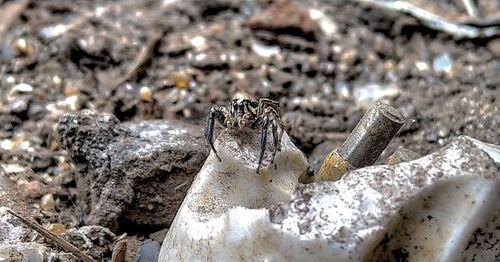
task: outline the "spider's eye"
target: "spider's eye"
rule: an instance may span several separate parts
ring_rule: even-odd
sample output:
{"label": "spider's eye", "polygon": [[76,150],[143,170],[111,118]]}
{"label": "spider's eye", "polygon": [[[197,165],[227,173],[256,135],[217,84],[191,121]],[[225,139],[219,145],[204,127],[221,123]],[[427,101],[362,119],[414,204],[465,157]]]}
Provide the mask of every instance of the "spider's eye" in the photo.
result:
{"label": "spider's eye", "polygon": [[260,104],[256,101],[250,101],[250,106],[254,108],[258,107],[258,104]]}

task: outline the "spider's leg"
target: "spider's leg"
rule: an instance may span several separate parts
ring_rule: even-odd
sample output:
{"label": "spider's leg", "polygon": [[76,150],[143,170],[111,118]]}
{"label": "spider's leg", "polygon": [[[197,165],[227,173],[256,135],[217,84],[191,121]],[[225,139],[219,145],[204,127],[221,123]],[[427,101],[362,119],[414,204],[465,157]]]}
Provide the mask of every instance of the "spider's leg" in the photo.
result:
{"label": "spider's leg", "polygon": [[267,142],[267,131],[269,122],[269,118],[268,116],[264,116],[262,122],[263,120],[263,123],[261,129],[261,150],[259,158],[258,166],[256,170],[257,175],[258,174],[261,166],[265,151]]}
{"label": "spider's leg", "polygon": [[213,140],[214,126],[216,118],[224,117],[222,113],[216,108],[212,108],[209,112],[207,125],[205,131],[205,137],[207,140],[211,148],[214,152],[220,163],[221,159],[218,154],[214,146]]}
{"label": "spider's leg", "polygon": [[272,156],[271,164],[275,163],[274,162],[275,156],[278,150],[279,145],[278,142],[279,142],[278,139],[277,128],[278,128],[276,124],[273,122],[271,126],[272,133],[273,139],[274,148]]}

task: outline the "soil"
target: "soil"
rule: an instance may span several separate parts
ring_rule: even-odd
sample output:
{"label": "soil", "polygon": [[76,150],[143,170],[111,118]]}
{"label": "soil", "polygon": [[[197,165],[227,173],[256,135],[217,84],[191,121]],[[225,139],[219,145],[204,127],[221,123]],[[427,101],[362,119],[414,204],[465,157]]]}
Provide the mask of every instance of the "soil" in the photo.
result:
{"label": "soil", "polygon": [[[12,180],[25,191],[35,190],[26,186],[28,181],[39,181],[56,199],[56,212],[44,212],[40,222],[60,222],[71,228],[78,227],[81,220],[74,211],[81,209],[76,188],[77,167],[61,146],[56,129],[58,121],[65,113],[85,109],[113,114],[122,122],[158,119],[178,120],[191,124],[204,125],[207,113],[212,106],[227,103],[235,93],[241,92],[253,97],[267,97],[279,101],[287,131],[295,144],[309,157],[317,146],[325,142],[336,145],[342,142],[362,116],[368,104],[381,95],[405,116],[406,122],[384,155],[398,147],[404,147],[422,155],[435,151],[457,135],[468,135],[488,143],[500,144],[500,67],[498,38],[458,40],[442,32],[431,30],[409,15],[391,12],[343,1],[322,1],[280,2],[235,0],[137,1],[76,1],[58,0],[46,1],[0,1],[0,16],[7,18],[0,21],[0,163]],[[27,193],[30,202],[39,203],[41,194]],[[152,232],[133,232],[144,235]]]}

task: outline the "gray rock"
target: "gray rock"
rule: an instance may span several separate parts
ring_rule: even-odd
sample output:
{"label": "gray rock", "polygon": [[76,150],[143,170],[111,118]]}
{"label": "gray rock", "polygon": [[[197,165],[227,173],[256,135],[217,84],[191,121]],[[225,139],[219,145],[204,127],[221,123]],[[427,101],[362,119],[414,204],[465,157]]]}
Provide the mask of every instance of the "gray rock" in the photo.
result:
{"label": "gray rock", "polygon": [[143,226],[169,226],[194,176],[201,167],[208,153],[203,138],[202,127],[179,122],[153,121],[136,124],[122,125],[116,117],[106,114],[96,114],[88,110],[67,114],[60,119],[58,129],[62,144],[79,168],[81,178],[77,186],[89,195],[90,214],[88,224],[104,226],[115,230],[119,227],[118,220],[128,224]]}
{"label": "gray rock", "polygon": [[148,239],[146,239],[139,248],[138,253],[136,259],[137,262],[157,262],[160,250],[160,245],[158,242]]}
{"label": "gray rock", "polygon": [[111,251],[110,247],[114,240],[115,234],[113,233],[107,228],[99,226],[84,226],[77,229],[71,229],[64,234],[64,238],[79,248],[80,250],[93,257],[105,257],[106,253]]}

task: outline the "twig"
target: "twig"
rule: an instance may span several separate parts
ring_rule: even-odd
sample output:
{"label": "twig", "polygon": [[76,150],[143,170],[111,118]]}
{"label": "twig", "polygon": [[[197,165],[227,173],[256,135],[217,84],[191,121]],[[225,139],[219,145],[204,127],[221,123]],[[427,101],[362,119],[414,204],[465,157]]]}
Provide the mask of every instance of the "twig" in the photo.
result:
{"label": "twig", "polygon": [[0,19],[0,37],[4,32],[8,30],[13,21],[25,10],[30,1],[31,0],[18,0],[10,3],[6,3],[5,6],[0,9],[0,17],[2,17],[2,19]]}
{"label": "twig", "polygon": [[111,82],[109,86],[107,86],[107,90],[105,90],[107,94],[112,94],[118,86],[122,84],[134,76],[138,71],[142,65],[148,61],[151,57],[153,50],[160,39],[162,35],[158,33],[151,33],[145,45],[140,51],[124,75],[118,78]]}
{"label": "twig", "polygon": [[[357,2],[364,3],[376,7],[389,10],[393,10],[409,14],[415,17],[428,27],[433,29],[442,31],[452,35],[456,38],[464,38],[468,39],[477,38],[483,38],[492,37],[500,34],[499,18],[495,17],[491,19],[480,19],[480,21],[474,21],[473,17],[470,18],[468,23],[452,20],[450,18],[446,18],[439,14],[437,14],[417,6],[409,2],[400,0],[389,1],[367,0],[354,0]],[[471,24],[477,24],[482,26],[474,26]]]}
{"label": "twig", "polygon": [[67,241],[61,237],[55,235],[43,227],[32,221],[19,215],[10,209],[6,209],[7,212],[16,217],[29,226],[45,237],[51,240],[57,244],[61,247],[66,251],[71,253],[81,260],[85,262],[98,262],[92,258]]}

